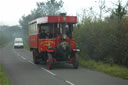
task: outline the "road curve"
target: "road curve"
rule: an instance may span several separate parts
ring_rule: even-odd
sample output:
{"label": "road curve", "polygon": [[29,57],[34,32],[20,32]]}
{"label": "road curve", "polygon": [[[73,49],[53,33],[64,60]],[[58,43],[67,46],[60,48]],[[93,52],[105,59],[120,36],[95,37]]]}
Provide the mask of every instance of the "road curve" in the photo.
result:
{"label": "road curve", "polygon": [[8,76],[10,81],[11,81],[11,85],[128,85],[128,80],[123,80],[118,78],[112,77],[108,75],[98,72],[92,71],[88,69],[85,69],[81,67],[78,69],[73,69],[72,66],[66,64],[64,65],[56,65],[53,70],[47,70],[47,66],[42,64],[38,65],[33,64],[32,59],[32,53],[29,51],[25,49],[15,49],[13,48],[13,44],[9,43],[6,47],[2,48],[0,48],[0,64],[2,64],[4,68],[4,69]]}

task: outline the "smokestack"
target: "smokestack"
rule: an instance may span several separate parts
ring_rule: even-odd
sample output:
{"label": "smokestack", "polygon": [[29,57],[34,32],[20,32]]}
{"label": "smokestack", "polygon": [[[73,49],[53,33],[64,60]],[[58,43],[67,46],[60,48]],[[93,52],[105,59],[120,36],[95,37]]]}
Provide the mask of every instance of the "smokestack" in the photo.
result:
{"label": "smokestack", "polygon": [[66,13],[60,13],[60,16],[66,16]]}

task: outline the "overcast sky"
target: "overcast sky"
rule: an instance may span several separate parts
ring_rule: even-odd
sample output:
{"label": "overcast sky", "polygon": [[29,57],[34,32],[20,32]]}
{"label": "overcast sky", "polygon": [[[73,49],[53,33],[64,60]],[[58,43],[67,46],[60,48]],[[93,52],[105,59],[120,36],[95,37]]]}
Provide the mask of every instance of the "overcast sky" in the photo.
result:
{"label": "overcast sky", "polygon": [[[26,15],[30,13],[32,9],[36,8],[36,2],[45,2],[48,0],[0,0],[0,26],[1,24],[8,25],[16,25],[20,24],[18,22],[22,15]],[[70,15],[76,15],[76,13],[80,13],[82,9],[86,8],[84,9],[86,9],[90,7],[93,7],[97,9],[98,7],[98,1],[100,0],[63,0],[64,4],[64,10]],[[112,2],[114,3],[118,1],[119,0],[106,0],[106,5],[109,7],[113,5]],[[125,2],[126,1],[128,0],[123,0],[124,4]]]}

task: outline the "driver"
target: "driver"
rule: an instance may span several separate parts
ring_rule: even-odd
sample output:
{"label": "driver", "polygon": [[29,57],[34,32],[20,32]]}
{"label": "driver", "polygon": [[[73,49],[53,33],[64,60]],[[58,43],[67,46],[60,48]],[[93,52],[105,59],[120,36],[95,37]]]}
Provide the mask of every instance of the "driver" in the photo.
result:
{"label": "driver", "polygon": [[40,40],[41,39],[45,39],[47,36],[47,34],[44,29],[42,29],[39,35]]}

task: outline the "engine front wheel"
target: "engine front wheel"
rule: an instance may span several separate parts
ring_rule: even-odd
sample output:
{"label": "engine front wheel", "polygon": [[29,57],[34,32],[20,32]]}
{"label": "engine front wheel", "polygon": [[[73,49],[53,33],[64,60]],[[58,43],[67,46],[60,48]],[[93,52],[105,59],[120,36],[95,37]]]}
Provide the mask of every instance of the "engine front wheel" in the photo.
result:
{"label": "engine front wheel", "polygon": [[34,64],[39,64],[40,63],[38,57],[35,50],[34,52],[33,50],[33,60]]}
{"label": "engine front wheel", "polygon": [[53,66],[53,59],[51,54],[48,54],[47,63],[48,69],[51,70]]}
{"label": "engine front wheel", "polygon": [[74,69],[78,69],[79,64],[79,60],[77,52],[73,57],[73,63],[72,61],[73,67]]}

